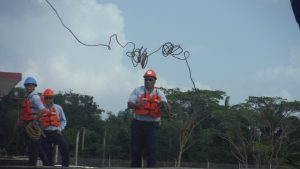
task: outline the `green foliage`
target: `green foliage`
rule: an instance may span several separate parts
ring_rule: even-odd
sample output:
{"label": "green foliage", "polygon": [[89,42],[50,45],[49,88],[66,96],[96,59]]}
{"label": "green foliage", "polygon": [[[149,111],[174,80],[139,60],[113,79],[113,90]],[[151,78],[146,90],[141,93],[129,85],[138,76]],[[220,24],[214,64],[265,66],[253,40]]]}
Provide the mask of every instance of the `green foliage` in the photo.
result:
{"label": "green foliage", "polygon": [[[220,91],[202,90],[196,89],[185,91],[181,91],[177,88],[173,89],[163,89],[172,108],[172,112],[176,114],[176,118],[162,118],[159,136],[158,151],[158,161],[173,161],[178,158],[179,151],[182,151],[182,161],[187,162],[204,162],[208,161],[216,163],[232,163],[253,164],[259,166],[271,164],[278,165],[287,164],[293,168],[297,168],[300,164],[300,121],[298,116],[300,111],[300,101],[291,101],[278,97],[257,97],[251,96],[243,103],[233,105],[229,105],[229,98],[224,91]],[[63,107],[68,121],[64,134],[70,145],[70,152],[72,156],[75,154],[76,138],[78,131],[80,135],[79,140],[79,157],[90,157],[120,159],[130,159],[130,126],[133,116],[131,112],[127,109],[118,113],[108,112],[108,116],[105,120],[101,118],[103,111],[95,102],[93,96],[82,95],[71,91],[58,93],[55,97],[55,102]],[[24,155],[24,147],[26,144],[22,138],[22,127],[16,127],[18,116],[20,109],[21,99],[25,92],[23,88],[16,88],[5,98],[0,103],[0,146],[1,150],[5,149],[10,154]],[[82,147],[83,135],[85,129],[85,137],[84,147]],[[19,94],[15,96],[16,90]]]}
{"label": "green foliage", "polygon": [[176,155],[178,150],[178,127],[176,123],[170,119],[162,119],[159,135],[158,150],[158,156],[161,161],[174,161]]}
{"label": "green foliage", "polygon": [[93,128],[98,126],[96,125],[101,122],[101,114],[103,110],[98,108],[99,106],[93,101],[93,97],[92,96],[82,95],[71,92],[67,92],[63,94],[61,93],[56,95],[55,98],[55,102],[61,105],[63,108],[67,117],[68,117],[68,127],[72,128],[76,127],[78,128],[85,127],[89,128],[89,127]]}
{"label": "green foliage", "polygon": [[[291,116],[295,111],[299,111],[299,102],[289,102],[279,97],[250,97],[243,103],[229,107],[226,111],[226,116],[219,112],[215,114],[218,119],[223,119],[223,122],[220,121],[217,129],[220,131],[218,135],[229,143],[231,147],[231,150],[236,158],[243,164],[254,164],[258,166],[269,164],[278,165],[286,158],[286,148],[289,144],[289,133],[293,131],[295,126],[290,120]],[[299,122],[299,119],[291,118],[297,122]]]}
{"label": "green foliage", "polygon": [[[21,146],[25,144],[23,139],[16,139],[19,135],[16,133],[19,129],[17,125],[20,108],[20,104],[21,104],[23,99],[19,96],[23,96],[25,92],[24,90],[20,88],[16,88],[16,89],[10,92],[8,96],[4,97],[2,101],[0,101],[0,148],[5,149],[7,153],[17,154],[18,152],[22,152],[26,151]],[[15,94],[19,93],[19,95]]]}
{"label": "green foliage", "polygon": [[107,149],[106,151],[108,155],[112,158],[121,159],[128,159],[129,155],[128,154],[130,151],[130,132],[129,125],[132,118],[129,113],[124,111],[125,112],[119,112],[118,115],[114,115],[113,113],[109,113],[109,115],[105,122],[106,137]]}

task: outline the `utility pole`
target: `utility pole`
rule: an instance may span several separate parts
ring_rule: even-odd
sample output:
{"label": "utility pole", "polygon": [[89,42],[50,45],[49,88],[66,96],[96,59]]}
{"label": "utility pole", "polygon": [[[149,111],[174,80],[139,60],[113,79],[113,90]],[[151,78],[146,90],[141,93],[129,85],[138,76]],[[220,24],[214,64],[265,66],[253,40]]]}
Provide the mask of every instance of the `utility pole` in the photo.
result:
{"label": "utility pole", "polygon": [[79,142],[80,130],[78,130],[76,138],[76,142],[75,153],[75,166],[77,166],[78,162],[78,146]]}
{"label": "utility pole", "polygon": [[85,127],[83,127],[82,140],[81,150],[84,150],[85,136],[85,130],[86,132]]}
{"label": "utility pole", "polygon": [[104,167],[105,159],[106,143],[106,127],[104,131],[103,142],[103,148],[102,161],[102,167]]}

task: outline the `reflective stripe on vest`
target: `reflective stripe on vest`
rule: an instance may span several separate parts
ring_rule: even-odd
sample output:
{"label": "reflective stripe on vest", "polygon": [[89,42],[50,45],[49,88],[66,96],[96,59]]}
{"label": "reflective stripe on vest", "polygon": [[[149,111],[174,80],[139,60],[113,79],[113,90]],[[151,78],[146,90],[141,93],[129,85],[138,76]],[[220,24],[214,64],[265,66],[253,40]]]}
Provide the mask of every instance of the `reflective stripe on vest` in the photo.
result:
{"label": "reflective stripe on vest", "polygon": [[158,94],[157,88],[155,93],[152,97],[149,93],[148,94],[144,88],[144,94],[140,96],[140,102],[144,102],[144,105],[140,106],[135,109],[135,114],[142,115],[149,115],[155,118],[161,117],[161,113],[160,113],[158,108],[158,104],[161,100],[161,98]]}
{"label": "reflective stripe on vest", "polygon": [[43,129],[44,128],[51,126],[55,126],[56,127],[60,126],[60,121],[55,108],[54,107],[50,109],[50,111],[47,110],[45,113],[40,119]]}

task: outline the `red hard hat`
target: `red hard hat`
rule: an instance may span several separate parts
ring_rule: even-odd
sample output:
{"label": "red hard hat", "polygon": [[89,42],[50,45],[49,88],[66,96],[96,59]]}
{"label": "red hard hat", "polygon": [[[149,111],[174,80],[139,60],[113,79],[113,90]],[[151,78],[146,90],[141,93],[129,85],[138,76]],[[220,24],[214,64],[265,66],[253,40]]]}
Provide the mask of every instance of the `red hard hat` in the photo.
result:
{"label": "red hard hat", "polygon": [[150,69],[146,71],[144,75],[144,79],[146,77],[152,77],[156,79],[157,79],[155,71],[151,69]]}
{"label": "red hard hat", "polygon": [[46,96],[54,96],[54,93],[52,89],[48,88],[44,91],[43,95]]}

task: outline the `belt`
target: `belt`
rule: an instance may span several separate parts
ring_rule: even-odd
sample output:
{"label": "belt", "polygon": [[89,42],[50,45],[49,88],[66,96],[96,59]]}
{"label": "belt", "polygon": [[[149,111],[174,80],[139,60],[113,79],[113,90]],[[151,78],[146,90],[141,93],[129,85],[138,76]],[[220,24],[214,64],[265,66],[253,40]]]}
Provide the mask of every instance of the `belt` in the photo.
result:
{"label": "belt", "polygon": [[59,130],[44,130],[44,134],[49,135],[55,135],[59,133]]}

